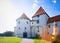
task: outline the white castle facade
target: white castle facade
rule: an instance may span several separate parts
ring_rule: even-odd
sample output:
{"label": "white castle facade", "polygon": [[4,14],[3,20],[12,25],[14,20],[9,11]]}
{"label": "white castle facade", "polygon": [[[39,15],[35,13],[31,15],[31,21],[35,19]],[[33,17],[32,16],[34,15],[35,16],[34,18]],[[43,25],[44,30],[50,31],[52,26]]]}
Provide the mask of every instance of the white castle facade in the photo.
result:
{"label": "white castle facade", "polygon": [[47,13],[46,13],[42,7],[40,7],[37,12],[36,12],[32,18],[32,20],[31,20],[23,13],[21,17],[16,20],[17,21],[17,25],[15,27],[14,32],[17,37],[37,37],[37,35],[41,35],[42,34],[42,30],[45,29],[47,29],[48,26],[50,29],[49,33],[52,34],[53,34],[54,30],[53,28],[54,24],[55,21],[56,24],[55,25],[57,26],[59,31],[58,30],[58,34],[60,34],[60,18],[59,20],[60,15],[53,17],[49,17]]}

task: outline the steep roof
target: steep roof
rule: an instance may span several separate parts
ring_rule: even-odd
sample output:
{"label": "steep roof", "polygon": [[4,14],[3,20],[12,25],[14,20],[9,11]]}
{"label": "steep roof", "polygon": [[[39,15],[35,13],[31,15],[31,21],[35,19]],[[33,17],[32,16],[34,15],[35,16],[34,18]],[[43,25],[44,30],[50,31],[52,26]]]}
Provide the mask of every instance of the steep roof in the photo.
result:
{"label": "steep roof", "polygon": [[49,18],[47,23],[51,23],[55,21],[55,22],[60,21],[60,15],[56,15],[58,16],[51,17]]}
{"label": "steep roof", "polygon": [[33,17],[40,15],[45,14],[48,16],[44,9],[41,7],[40,7],[34,15]]}
{"label": "steep roof", "polygon": [[26,19],[30,20],[25,14],[24,12],[20,17],[20,19]]}

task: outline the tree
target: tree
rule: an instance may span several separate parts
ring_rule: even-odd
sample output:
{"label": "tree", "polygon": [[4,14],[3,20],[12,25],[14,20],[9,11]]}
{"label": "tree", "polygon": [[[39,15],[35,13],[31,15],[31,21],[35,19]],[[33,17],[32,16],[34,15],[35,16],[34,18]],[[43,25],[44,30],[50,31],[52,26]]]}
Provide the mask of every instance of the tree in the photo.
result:
{"label": "tree", "polygon": [[10,31],[6,31],[8,32],[4,32],[4,36],[13,36],[14,33]]}

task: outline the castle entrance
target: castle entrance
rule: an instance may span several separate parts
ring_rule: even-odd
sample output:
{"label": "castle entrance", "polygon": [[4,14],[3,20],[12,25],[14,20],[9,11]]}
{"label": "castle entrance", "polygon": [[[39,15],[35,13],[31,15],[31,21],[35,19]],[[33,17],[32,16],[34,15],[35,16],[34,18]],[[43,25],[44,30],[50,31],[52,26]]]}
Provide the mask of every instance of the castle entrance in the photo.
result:
{"label": "castle entrance", "polygon": [[27,38],[27,32],[23,32],[23,37],[26,38]]}

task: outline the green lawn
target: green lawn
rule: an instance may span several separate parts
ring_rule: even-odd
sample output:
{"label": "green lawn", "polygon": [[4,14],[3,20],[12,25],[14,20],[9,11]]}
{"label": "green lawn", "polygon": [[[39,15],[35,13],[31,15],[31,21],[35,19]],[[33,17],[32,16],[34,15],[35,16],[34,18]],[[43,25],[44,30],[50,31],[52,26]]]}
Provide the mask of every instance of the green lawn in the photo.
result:
{"label": "green lawn", "polygon": [[13,37],[0,37],[0,43],[19,43],[21,40],[21,38]]}
{"label": "green lawn", "polygon": [[48,43],[50,42],[38,39],[33,39],[34,41],[34,43]]}

